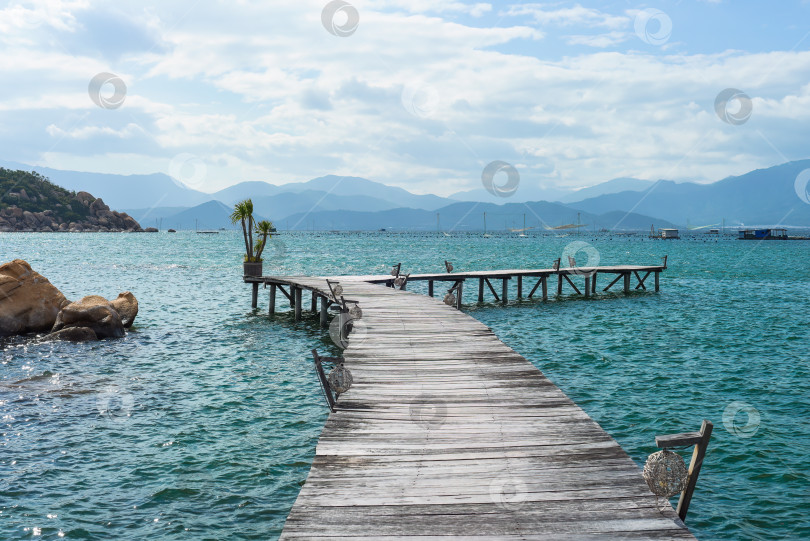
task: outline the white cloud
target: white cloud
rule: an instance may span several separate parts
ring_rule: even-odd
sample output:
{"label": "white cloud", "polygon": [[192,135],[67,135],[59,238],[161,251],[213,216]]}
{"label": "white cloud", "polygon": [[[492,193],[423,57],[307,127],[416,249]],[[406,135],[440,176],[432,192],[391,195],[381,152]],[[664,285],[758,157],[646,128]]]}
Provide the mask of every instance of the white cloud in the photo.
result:
{"label": "white cloud", "polygon": [[567,43],[575,45],[585,45],[598,48],[605,48],[619,44],[635,37],[634,35],[626,32],[616,31],[612,31],[607,33],[595,35],[572,35],[566,37]]}
{"label": "white cloud", "polygon": [[[69,29],[36,32],[34,43],[13,42],[0,57],[0,74],[17,84],[7,87],[0,105],[0,158],[74,169],[126,173],[164,171],[172,158],[182,152],[197,155],[207,164],[206,186],[211,191],[241,180],[266,180],[278,183],[335,173],[364,176],[419,192],[450,193],[479,186],[482,166],[496,159],[523,164],[527,182],[549,181],[580,187],[618,176],[714,179],[781,161],[756,132],[764,134],[785,156],[800,158],[810,109],[810,52],[668,54],[660,49],[600,51],[574,56],[544,57],[545,44],[538,29],[520,24],[474,28],[447,16],[476,14],[451,2],[427,3],[388,2],[385,9],[356,2],[361,22],[356,33],[343,39],[329,34],[320,23],[321,1],[274,5],[252,2],[164,5],[146,11],[134,0],[115,4],[148,34],[159,33],[159,46],[151,50],[140,43],[120,45],[121,54],[110,58],[86,48],[67,49],[61,45],[70,28],[86,28],[87,5],[76,3],[65,16]],[[552,10],[535,4],[509,8],[545,25],[584,25],[609,30],[600,34],[568,36],[568,42],[596,47],[620,46],[631,34],[632,20],[581,7]],[[118,74],[127,82],[127,97],[121,109],[103,111],[86,96],[89,79],[103,70]],[[728,87],[740,88],[754,98],[754,114],[744,126],[725,125],[714,113],[714,96]],[[431,89],[428,115],[403,105],[403,90],[416,85]]]}
{"label": "white cloud", "polygon": [[608,14],[593,8],[587,8],[577,4],[572,7],[549,9],[543,4],[523,4],[512,6],[506,11],[506,15],[513,16],[529,15],[540,25],[557,25],[562,26],[583,25],[593,27],[605,27],[615,29],[626,28],[631,22],[629,18],[625,16]]}

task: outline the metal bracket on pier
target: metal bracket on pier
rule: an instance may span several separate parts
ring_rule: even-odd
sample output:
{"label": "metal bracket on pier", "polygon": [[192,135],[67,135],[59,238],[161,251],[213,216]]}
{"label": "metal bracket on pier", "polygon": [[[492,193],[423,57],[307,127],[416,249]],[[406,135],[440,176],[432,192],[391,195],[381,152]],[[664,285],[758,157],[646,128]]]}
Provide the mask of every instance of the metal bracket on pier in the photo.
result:
{"label": "metal bracket on pier", "polygon": [[663,448],[682,447],[694,445],[694,449],[688,471],[688,476],[686,485],[680,496],[676,511],[681,520],[685,521],[688,510],[702,465],[714,425],[709,420],[703,420],[701,428],[698,432],[694,432],[664,435],[656,435],[655,440],[656,446]]}

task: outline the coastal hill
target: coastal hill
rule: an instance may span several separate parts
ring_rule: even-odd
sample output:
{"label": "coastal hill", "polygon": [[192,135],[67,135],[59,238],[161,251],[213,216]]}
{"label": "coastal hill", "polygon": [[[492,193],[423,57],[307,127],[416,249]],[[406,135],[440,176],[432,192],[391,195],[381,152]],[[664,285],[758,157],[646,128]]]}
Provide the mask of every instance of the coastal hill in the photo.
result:
{"label": "coastal hill", "polygon": [[13,231],[62,232],[92,231],[101,232],[138,231],[142,230],[138,222],[125,213],[113,212],[102,200],[86,192],[71,192],[54,184],[38,173],[0,168],[0,231],[7,232]]}

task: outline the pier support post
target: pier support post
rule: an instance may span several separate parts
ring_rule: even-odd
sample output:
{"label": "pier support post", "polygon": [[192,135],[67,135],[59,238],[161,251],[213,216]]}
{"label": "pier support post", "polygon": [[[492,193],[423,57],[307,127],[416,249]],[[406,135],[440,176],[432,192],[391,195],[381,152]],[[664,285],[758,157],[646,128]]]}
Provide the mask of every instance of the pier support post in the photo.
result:
{"label": "pier support post", "polygon": [[518,275],[517,278],[517,298],[520,299],[523,297],[522,286],[522,275]]}
{"label": "pier support post", "polygon": [[302,303],[302,288],[295,287],[294,292],[294,299],[295,321],[301,321]]}
{"label": "pier support post", "polygon": [[484,298],[484,280],[483,278],[479,278],[478,291],[478,301],[479,303],[483,302]]}
{"label": "pier support post", "polygon": [[597,273],[595,270],[592,276],[592,294],[596,295],[596,287],[597,277]]}
{"label": "pier support post", "polygon": [[563,283],[563,278],[562,274],[558,274],[557,276],[558,280],[557,289],[557,295],[560,296],[562,295]]}
{"label": "pier support post", "polygon": [[275,312],[276,296],[276,291],[277,287],[274,283],[270,285],[269,302],[268,315],[272,316]]}
{"label": "pier support post", "polygon": [[312,291],[311,306],[311,312],[316,314],[317,310],[317,301],[318,295],[316,291]]}
{"label": "pier support post", "polygon": [[463,309],[462,308],[463,284],[463,281],[461,281],[457,283],[456,292],[456,308],[459,310]]}
{"label": "pier support post", "polygon": [[329,326],[328,318],[328,312],[327,314],[328,306],[328,300],[326,296],[320,296],[320,325],[324,328]]}
{"label": "pier support post", "polygon": [[502,281],[502,289],[501,302],[505,305],[508,301],[508,284],[509,278],[503,278]]}
{"label": "pier support post", "polygon": [[257,308],[258,302],[258,295],[259,283],[257,282],[253,282],[252,285],[252,308]]}
{"label": "pier support post", "polygon": [[654,275],[654,286],[655,292],[659,292],[659,278],[660,272],[655,272]]}
{"label": "pier support post", "polygon": [[623,273],[624,283],[624,293],[627,294],[630,292],[630,273]]}
{"label": "pier support post", "polygon": [[429,280],[428,283],[428,293],[430,297],[434,297],[434,282],[433,280]]}
{"label": "pier support post", "polygon": [[542,300],[547,302],[548,298],[548,291],[547,276],[542,276],[541,278],[542,284],[541,282],[542,292]]}
{"label": "pier support post", "polygon": [[591,293],[591,277],[587,274],[584,279],[585,281],[585,289],[584,293],[585,297],[589,297]]}

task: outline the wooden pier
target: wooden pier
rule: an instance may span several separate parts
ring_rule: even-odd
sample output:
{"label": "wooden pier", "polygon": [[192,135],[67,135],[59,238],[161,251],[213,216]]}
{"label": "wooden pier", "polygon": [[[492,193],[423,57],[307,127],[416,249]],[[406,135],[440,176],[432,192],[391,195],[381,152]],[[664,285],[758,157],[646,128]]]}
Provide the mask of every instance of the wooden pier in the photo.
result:
{"label": "wooden pier", "polygon": [[[537,293],[544,302],[549,298],[549,282],[555,285],[557,296],[563,295],[566,283],[577,294],[587,297],[597,295],[597,277],[600,273],[613,278],[602,291],[607,293],[621,280],[624,293],[639,290],[647,291],[647,279],[653,277],[653,288],[656,293],[660,290],[660,275],[666,268],[666,255],[660,265],[636,265],[585,267],[575,267],[573,259],[571,267],[561,268],[558,259],[551,268],[529,270],[523,269],[413,274],[405,275],[405,283],[400,288],[405,289],[408,282],[428,281],[428,296],[434,296],[436,282],[451,283],[458,310],[463,306],[463,288],[466,281],[478,281],[477,303],[486,301],[485,284],[496,302],[508,303],[510,281],[515,278],[517,287],[516,298],[524,298],[524,282],[527,287],[535,280],[526,298],[533,298]],[[294,310],[296,320],[300,320],[303,311],[302,302],[303,289],[312,293],[311,310],[320,312],[322,326],[328,325],[327,312],[332,301],[329,289],[325,287],[325,278],[299,277],[245,277],[244,281],[252,284],[252,307],[257,308],[260,285],[270,289],[269,314],[275,314],[277,292],[285,296]],[[383,284],[394,288],[395,277],[391,275],[360,275],[356,276],[335,276],[334,280]],[[501,280],[500,296],[492,284]],[[575,284],[582,279],[582,291]]]}
{"label": "wooden pier", "polygon": [[[344,366],[352,372],[353,386],[338,399],[325,424],[308,477],[286,521],[281,539],[543,539],[552,540],[655,539],[694,539],[667,502],[657,502],[642,478],[640,469],[608,434],[528,361],[500,341],[488,327],[438,299],[385,285],[389,277],[339,277],[344,297],[358,302],[363,312],[344,351]],[[313,292],[311,309],[324,315],[332,295],[325,278],[263,277],[245,281],[271,285],[293,302],[297,316],[301,313],[303,289]],[[535,279],[541,286],[560,269],[538,271],[500,271],[446,275],[411,275],[408,280]],[[615,273],[621,278],[660,272],[664,267],[600,267],[593,273]]]}

